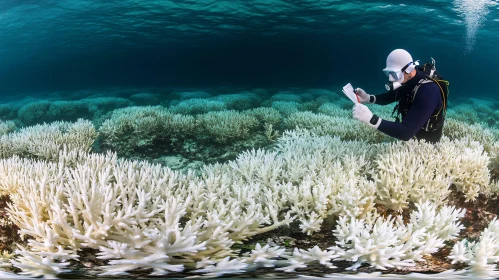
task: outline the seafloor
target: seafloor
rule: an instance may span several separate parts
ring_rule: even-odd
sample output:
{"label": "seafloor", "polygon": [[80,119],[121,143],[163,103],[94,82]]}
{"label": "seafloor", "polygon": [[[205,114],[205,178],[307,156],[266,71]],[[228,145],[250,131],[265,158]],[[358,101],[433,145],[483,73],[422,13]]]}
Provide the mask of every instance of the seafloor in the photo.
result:
{"label": "seafloor", "polygon": [[[352,103],[339,92],[328,89],[255,89],[213,88],[208,89],[150,88],[145,89],[107,88],[72,92],[35,93],[23,97],[13,96],[0,104],[1,163],[0,206],[2,266],[5,271],[28,276],[57,276],[61,278],[118,277],[150,277],[153,272],[159,277],[180,278],[192,276],[250,278],[292,278],[304,275],[318,277],[378,272],[401,275],[417,272],[431,275],[452,270],[466,272],[470,277],[495,275],[495,263],[499,258],[499,236],[485,240],[484,231],[494,232],[491,226],[498,214],[499,138],[499,101],[473,98],[450,98],[442,144],[436,145],[416,141],[402,142],[386,136],[351,118]],[[158,213],[144,216],[132,225],[138,229],[159,227],[161,232],[179,231],[197,218],[214,219],[210,211],[217,212],[219,228],[199,234],[209,246],[184,252],[179,250],[156,260],[141,254],[146,250],[134,243],[140,253],[123,250],[102,257],[111,239],[126,244],[128,239],[119,237],[123,229],[103,218],[90,217],[112,204],[116,212],[101,214],[109,219],[124,209],[127,202],[131,207],[143,199],[147,205],[157,197],[151,196],[128,202],[143,181],[134,181],[121,189],[126,195],[117,195],[119,160],[130,162],[145,162],[174,170],[181,177],[168,192],[156,195],[169,203],[178,193],[179,205],[195,196],[179,194],[183,187],[189,192],[189,181],[206,184],[199,189],[207,202],[187,206],[177,220],[170,221],[171,229],[156,220]],[[438,209],[447,206],[464,210],[451,222],[427,226],[423,243],[435,242],[434,248],[421,249],[425,244],[413,245],[412,250],[421,250],[421,258],[411,261],[408,253],[387,256],[383,266],[383,255],[410,242],[405,240],[365,253],[378,256],[364,259],[355,271],[350,269],[362,254],[337,256],[320,262],[316,254],[303,252],[316,246],[324,251],[349,252],[347,244],[339,244],[338,219],[345,216],[374,226],[374,221],[399,217],[402,224],[419,224],[412,215],[425,200],[435,204],[434,217],[444,219]],[[96,193],[85,193],[79,202],[71,202],[73,193],[86,187],[85,176],[102,178],[90,162],[98,162],[90,154],[110,155],[111,151],[117,158],[109,160],[113,176],[105,187],[115,189],[116,205],[104,198],[103,207],[91,204]],[[197,262],[212,260],[214,264],[228,256],[234,259],[248,257],[258,244],[287,249],[288,255],[277,256],[267,255],[272,266],[250,265],[240,269],[223,268],[209,271],[210,265],[192,267]],[[392,106],[369,105],[370,109],[384,119],[392,120]],[[42,177],[41,170],[50,170],[52,162],[68,172],[68,179],[61,179],[49,171]],[[431,229],[437,231],[439,226],[457,227],[456,234],[445,237],[441,231],[431,239]],[[453,249],[458,242],[466,250],[461,261],[452,263]],[[302,265],[286,272],[276,267],[286,267],[293,258]],[[278,216],[269,218],[272,212],[264,207],[271,200]],[[99,179],[88,179],[89,190],[95,191]],[[492,251],[484,253],[477,250],[480,241]],[[254,219],[245,226],[228,226],[246,219]],[[89,163],[89,169],[77,176],[79,166]],[[112,223],[97,234],[94,229],[107,222]],[[185,264],[180,271],[163,264]],[[259,220],[248,214],[251,210],[262,214]],[[119,257],[133,260],[126,264],[115,262]],[[234,212],[232,217],[222,213],[226,206]],[[170,246],[180,239],[178,235],[169,239]],[[472,264],[480,255],[483,266]],[[250,188],[262,188],[253,193],[238,185]],[[291,257],[294,248],[305,250]],[[60,211],[58,202],[67,215],[57,216]],[[71,151],[82,153],[77,156],[69,155]],[[392,264],[408,262],[410,266]],[[66,262],[60,269],[56,264]],[[241,204],[233,207],[238,198]],[[206,223],[199,232],[209,227]],[[92,218],[97,220],[91,228]]]}

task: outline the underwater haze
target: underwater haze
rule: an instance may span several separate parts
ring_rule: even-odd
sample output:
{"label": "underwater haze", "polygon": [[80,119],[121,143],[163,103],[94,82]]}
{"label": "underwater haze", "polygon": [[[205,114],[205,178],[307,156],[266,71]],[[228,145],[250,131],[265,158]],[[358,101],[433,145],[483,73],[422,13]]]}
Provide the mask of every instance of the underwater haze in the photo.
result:
{"label": "underwater haze", "polygon": [[452,96],[494,96],[499,85],[497,77],[499,66],[499,7],[496,0],[415,1],[346,1],[330,0],[270,1],[260,0],[238,1],[216,1],[62,0],[2,0],[0,4],[0,92],[3,96],[55,90],[76,90],[118,86],[142,87],[149,86],[180,86],[195,87],[218,86],[264,87],[307,87],[338,88],[348,82],[374,93],[383,92],[386,79],[381,70],[385,67],[386,56],[395,48],[407,49],[414,58],[426,63],[432,56],[437,62],[437,68],[450,83]]}
{"label": "underwater haze", "polygon": [[[0,278],[23,279],[27,277],[105,279],[159,277],[178,279],[189,277],[313,278],[360,279],[498,279],[499,275],[499,101],[496,97],[499,86],[499,0],[410,1],[268,0],[0,0]],[[434,58],[439,75],[430,83],[419,70],[399,78],[400,71],[388,72],[393,86],[405,85],[384,95],[386,57],[395,49],[405,49],[422,65]],[[367,91],[344,90],[348,83]]]}

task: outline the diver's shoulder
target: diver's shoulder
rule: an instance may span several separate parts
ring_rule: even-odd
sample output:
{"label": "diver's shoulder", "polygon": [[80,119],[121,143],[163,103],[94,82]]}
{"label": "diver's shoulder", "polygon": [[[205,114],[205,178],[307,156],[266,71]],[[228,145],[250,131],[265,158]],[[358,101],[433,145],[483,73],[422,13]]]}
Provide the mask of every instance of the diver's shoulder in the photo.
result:
{"label": "diver's shoulder", "polygon": [[421,82],[420,88],[431,92],[433,91],[440,92],[440,90],[439,86],[435,82],[431,80],[426,78],[427,79],[421,79],[420,84]]}
{"label": "diver's shoulder", "polygon": [[433,100],[436,102],[440,101],[441,96],[441,92],[439,86],[434,82],[427,82],[422,84],[418,90],[417,97],[415,98],[422,99],[426,100],[427,103],[429,100]]}

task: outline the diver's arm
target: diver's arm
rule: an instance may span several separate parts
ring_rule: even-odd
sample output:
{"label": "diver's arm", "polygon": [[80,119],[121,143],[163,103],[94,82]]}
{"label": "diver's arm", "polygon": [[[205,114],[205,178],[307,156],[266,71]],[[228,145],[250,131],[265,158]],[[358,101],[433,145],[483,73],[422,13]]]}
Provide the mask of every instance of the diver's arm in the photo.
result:
{"label": "diver's arm", "polygon": [[411,108],[401,123],[382,120],[378,128],[381,132],[398,139],[405,141],[410,140],[423,126],[431,116],[437,106],[439,106],[441,98],[439,89],[437,88],[436,84],[432,83],[420,87]]}
{"label": "diver's arm", "polygon": [[396,91],[394,91],[392,90],[381,94],[375,95],[375,104],[384,105],[386,105],[392,103],[396,101]]}

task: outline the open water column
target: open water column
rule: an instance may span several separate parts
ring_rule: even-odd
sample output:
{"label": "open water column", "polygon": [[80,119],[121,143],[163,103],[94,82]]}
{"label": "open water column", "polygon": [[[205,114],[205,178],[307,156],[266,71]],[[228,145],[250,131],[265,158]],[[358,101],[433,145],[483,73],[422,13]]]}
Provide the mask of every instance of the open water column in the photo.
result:
{"label": "open water column", "polygon": [[[498,97],[499,39],[499,0],[362,0],[0,0],[0,279],[53,278],[212,278],[217,277],[367,279],[470,279],[499,277],[499,105]],[[381,132],[381,121],[416,132],[423,127],[395,120],[394,111],[406,112],[416,107],[433,110],[438,118],[445,114],[445,122],[427,122],[426,128],[442,128],[442,138],[435,143]],[[403,79],[402,68],[436,58],[439,81],[431,81],[419,70],[421,87],[434,86],[432,93],[410,89],[405,80],[406,95],[383,87],[389,78]],[[389,51],[398,48],[410,49],[411,55],[398,51],[404,61],[383,73]],[[347,82],[353,84],[349,100],[340,90]],[[441,101],[442,105],[422,105],[413,99]],[[355,118],[354,108],[364,109],[364,119]],[[451,97],[446,98],[447,78]]]}
{"label": "open water column", "polygon": [[497,7],[499,1],[493,0],[454,0],[455,11],[465,20],[467,28],[466,37],[466,50],[468,53],[472,51],[476,38],[476,34],[477,32],[484,22],[485,16],[489,13],[492,8]]}

